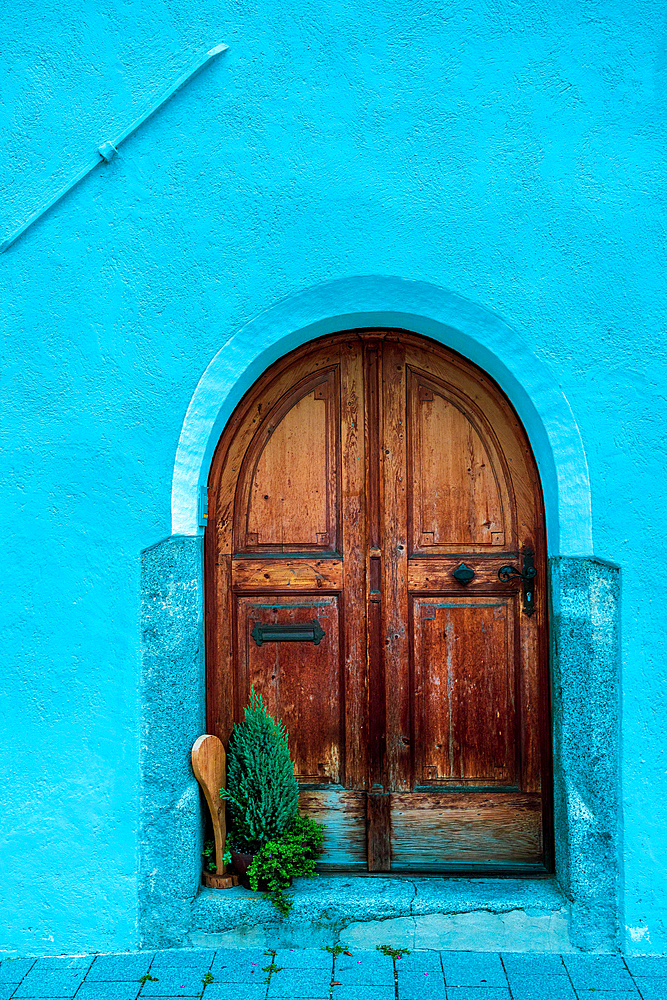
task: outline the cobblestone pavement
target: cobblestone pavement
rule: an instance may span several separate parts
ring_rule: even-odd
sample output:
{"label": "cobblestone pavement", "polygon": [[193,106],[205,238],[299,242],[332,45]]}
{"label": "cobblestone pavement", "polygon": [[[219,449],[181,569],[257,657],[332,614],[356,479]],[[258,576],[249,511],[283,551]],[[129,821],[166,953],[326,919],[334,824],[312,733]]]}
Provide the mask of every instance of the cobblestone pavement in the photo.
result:
{"label": "cobblestone pavement", "polygon": [[339,948],[328,950],[177,950],[119,954],[6,959],[0,963],[0,1000],[125,1000],[183,998],[202,1000],[388,1000],[599,1000],[667,1000],[667,958],[611,955],[500,954],[490,953],[420,951],[405,954],[374,951],[343,951]]}

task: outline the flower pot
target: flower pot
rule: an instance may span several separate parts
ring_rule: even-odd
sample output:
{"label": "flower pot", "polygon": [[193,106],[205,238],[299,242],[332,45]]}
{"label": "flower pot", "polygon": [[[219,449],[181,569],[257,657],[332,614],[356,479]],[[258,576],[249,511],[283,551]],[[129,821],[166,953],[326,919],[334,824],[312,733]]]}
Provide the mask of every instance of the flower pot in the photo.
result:
{"label": "flower pot", "polygon": [[[252,890],[248,878],[247,873],[256,854],[249,854],[238,852],[230,847],[231,860],[244,888]],[[269,891],[268,882],[264,879],[258,879],[258,891],[266,892]],[[293,884],[290,876],[289,885]]]}

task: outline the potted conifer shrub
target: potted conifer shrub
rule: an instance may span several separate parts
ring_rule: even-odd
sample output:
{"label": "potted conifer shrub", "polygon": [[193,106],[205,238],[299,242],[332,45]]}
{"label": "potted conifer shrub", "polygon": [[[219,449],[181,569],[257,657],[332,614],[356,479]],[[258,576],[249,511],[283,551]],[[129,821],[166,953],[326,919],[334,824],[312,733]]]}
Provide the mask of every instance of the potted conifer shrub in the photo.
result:
{"label": "potted conifer shrub", "polygon": [[292,899],[284,894],[295,876],[313,876],[316,862],[322,850],[324,826],[298,813],[298,785],[288,747],[288,731],[270,715],[260,696],[252,689],[243,721],[234,728],[227,750],[227,788],[219,791],[227,804],[230,853],[233,864],[246,887],[256,891],[260,889],[284,915],[292,907]]}

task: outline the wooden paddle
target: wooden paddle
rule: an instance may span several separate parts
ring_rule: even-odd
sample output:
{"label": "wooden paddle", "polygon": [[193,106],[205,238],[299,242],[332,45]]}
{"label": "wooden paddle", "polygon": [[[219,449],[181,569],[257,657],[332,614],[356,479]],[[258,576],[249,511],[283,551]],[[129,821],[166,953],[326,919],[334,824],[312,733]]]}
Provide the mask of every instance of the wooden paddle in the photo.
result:
{"label": "wooden paddle", "polygon": [[238,884],[238,877],[225,874],[224,858],[226,838],[225,804],[218,791],[226,786],[226,755],[224,747],[220,739],[212,735],[202,735],[196,740],[191,752],[192,767],[195,775],[202,789],[210,811],[215,839],[215,849],[216,873],[203,872],[205,884],[211,887],[226,888]]}

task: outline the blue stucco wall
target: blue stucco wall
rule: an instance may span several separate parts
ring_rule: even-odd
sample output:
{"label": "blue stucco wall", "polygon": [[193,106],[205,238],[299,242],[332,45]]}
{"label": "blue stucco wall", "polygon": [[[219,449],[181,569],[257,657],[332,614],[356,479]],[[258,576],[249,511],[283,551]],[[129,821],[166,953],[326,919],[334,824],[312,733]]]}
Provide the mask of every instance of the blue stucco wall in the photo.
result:
{"label": "blue stucco wall", "polygon": [[622,570],[621,898],[627,950],[667,952],[667,831],[666,646],[659,558],[665,474],[665,158],[666,19],[663,4],[497,2],[437,6],[402,0],[376,6],[283,0],[247,5],[199,2],[26,4],[5,10],[2,53],[2,225],[8,234],[106,140],[128,123],[200,52],[223,40],[231,49],[179,94],[0,258],[3,334],[1,491],[3,542],[2,656],[4,669],[0,859],[1,948],[22,953],[131,948],[138,942],[140,754],[140,553],[171,534],[172,479],[179,436],[198,381],[217,352],[238,330],[280,301],[330,281],[362,275],[393,275],[447,289],[504,319],[562,389],[579,428],[590,471],[594,553]]}

